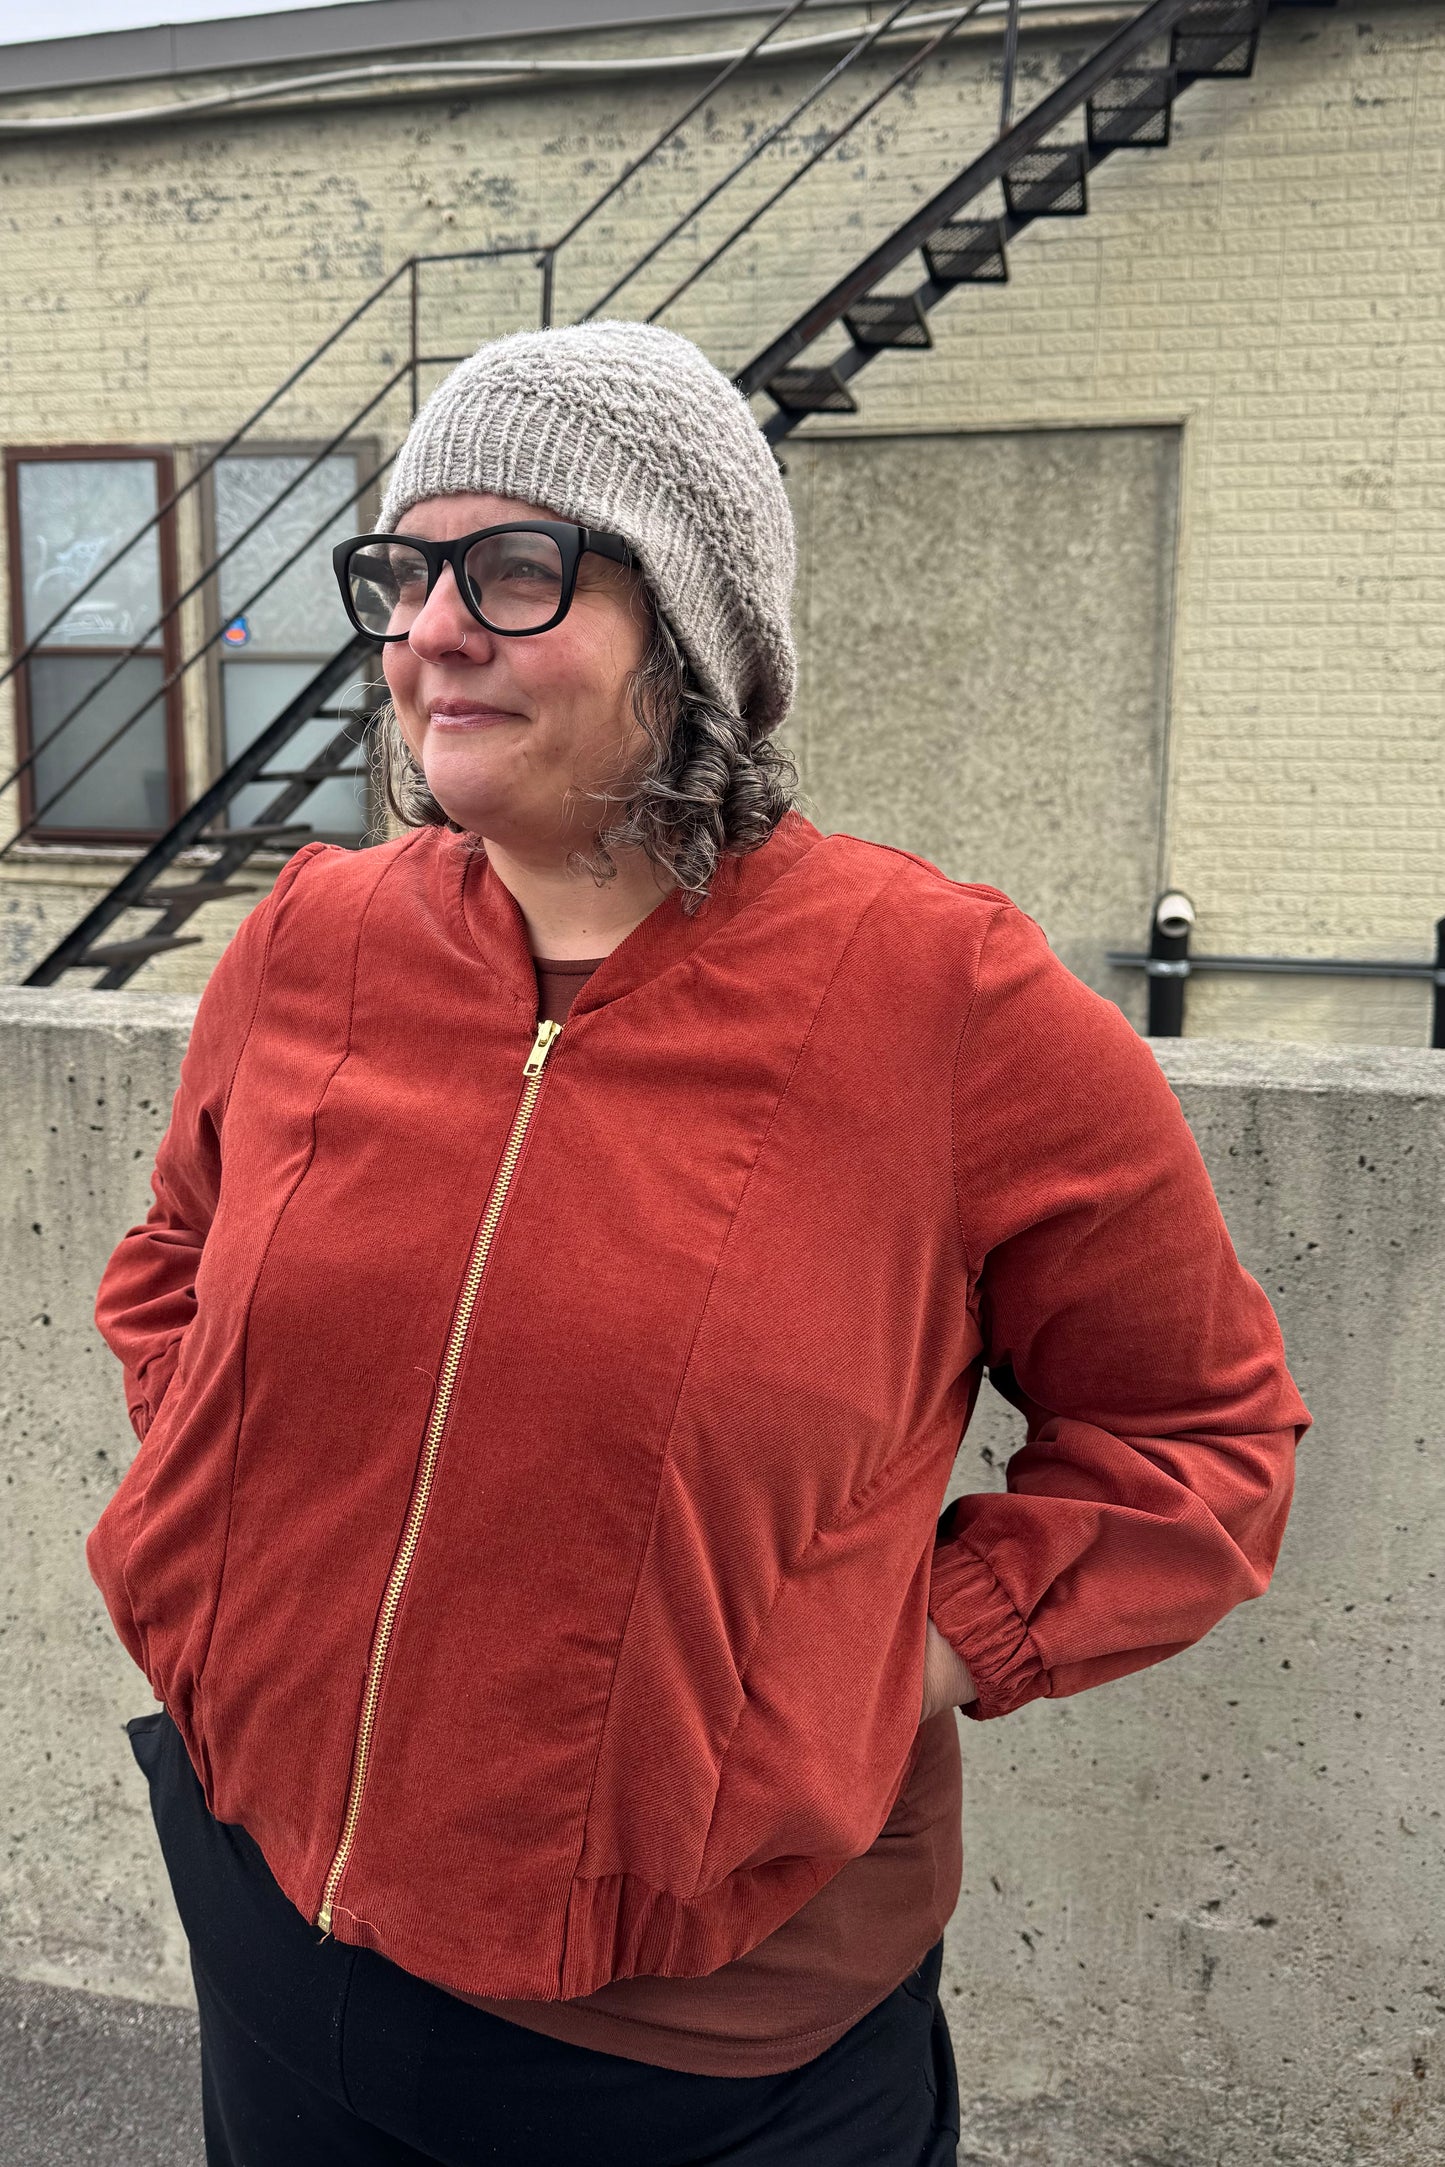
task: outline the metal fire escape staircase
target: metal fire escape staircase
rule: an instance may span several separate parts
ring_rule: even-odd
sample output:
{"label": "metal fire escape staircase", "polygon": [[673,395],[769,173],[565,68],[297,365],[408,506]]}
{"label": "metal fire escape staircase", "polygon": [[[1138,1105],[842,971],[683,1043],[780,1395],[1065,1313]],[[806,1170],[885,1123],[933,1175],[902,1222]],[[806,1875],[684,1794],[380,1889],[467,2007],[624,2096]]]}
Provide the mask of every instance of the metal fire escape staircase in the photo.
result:
{"label": "metal fire escape staircase", "polygon": [[[739,389],[772,402],[764,433],[775,446],[809,415],[855,412],[854,380],[880,352],[929,349],[931,311],[960,288],[1006,283],[1009,245],[1036,219],[1086,214],[1089,174],[1115,152],[1167,147],[1175,99],[1198,81],[1249,77],[1254,68],[1261,31],[1272,7],[1331,6],[1335,0],[1149,0],[1019,119],[1013,113],[1020,24],[1020,0],[1005,0],[1002,16],[1002,92],[999,130],[987,147],[736,374]],[[181,930],[196,911],[220,897],[252,891],[234,878],[256,852],[298,847],[312,832],[297,816],[318,784],[364,771],[353,764],[375,709],[337,710],[336,696],[376,655],[359,637],[339,650],[263,732],[27,975],[26,985],[50,985],[71,969],[99,971],[98,988],[122,987],[149,958],[199,939]],[[541,273],[541,321],[551,321],[557,257],[573,238],[710,98],[808,3],[795,0],[546,248],[465,251],[407,259],[190,478],[178,497],[245,436],[347,331],[398,286],[409,298],[410,350],[374,395],[313,459],[308,474],[400,385],[417,411],[421,370],[453,364],[461,355],[423,353],[418,337],[420,281],[424,266],[528,255]],[[813,101],[907,17],[914,0],[904,0],[869,27],[778,123],[758,136],[742,160],[621,275],[584,315],[595,316]],[[924,61],[985,3],[965,0],[918,22],[942,26],[765,201],[764,212],[862,118],[917,74]],[[297,733],[320,716],[340,724],[322,750],[298,768],[273,765]],[[238,793],[259,783],[279,786],[257,820],[241,827],[221,824]],[[756,210],[651,312],[653,321],[759,219]],[[143,937],[106,942],[104,934],[132,909],[158,914]],[[162,876],[198,847],[217,852],[192,880],[172,884]],[[927,275],[909,291],[883,290],[884,283],[917,255]],[[120,725],[64,785],[65,789],[139,720],[144,707]],[[246,535],[205,567],[171,609],[197,594]],[[40,805],[0,850],[1,859],[34,830],[49,807]],[[222,635],[217,631],[184,658],[172,679],[195,665]],[[992,187],[1002,194],[1001,215],[977,216],[977,204]],[[88,592],[139,538],[132,537],[80,592]],[[354,503],[389,467],[395,450],[355,492]],[[830,355],[809,359],[810,349],[831,338],[840,342]],[[48,733],[51,743],[102,685]],[[304,542],[265,583],[272,585],[308,546]],[[21,666],[48,626],[3,674]],[[5,781],[14,783],[44,744]]]}

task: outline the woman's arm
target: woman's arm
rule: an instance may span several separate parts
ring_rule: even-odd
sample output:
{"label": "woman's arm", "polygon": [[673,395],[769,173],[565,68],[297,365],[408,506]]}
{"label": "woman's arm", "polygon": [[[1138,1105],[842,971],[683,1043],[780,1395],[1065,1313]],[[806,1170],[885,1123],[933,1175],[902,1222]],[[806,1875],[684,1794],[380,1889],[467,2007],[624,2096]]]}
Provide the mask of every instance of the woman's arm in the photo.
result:
{"label": "woman's arm", "polygon": [[224,1114],[232,1083],[254,1016],[277,906],[307,858],[326,846],[312,843],[289,861],[269,895],[247,915],[213,970],[199,1004],[166,1131],[151,1176],[153,1201],[145,1220],[125,1233],[107,1264],[97,1294],[95,1320],[103,1338],[122,1362],[129,1419],[143,1441],[177,1364],[181,1343],[195,1312],[194,1276],[219,1195]]}
{"label": "woman's arm", "polygon": [[960,1042],[953,1107],[958,1208],[986,1361],[994,1383],[1026,1414],[1029,1440],[1007,1463],[1007,1491],[965,1495],[946,1511],[934,1560],[930,1613],[966,1666],[978,1693],[967,1713],[992,1718],[1041,1695],[1062,1696],[1151,1664],[1195,1642],[1238,1602],[1262,1593],[1272,1574],[1292,1493],[1294,1447],[1310,1419],[1289,1376],[1271,1305],[1237,1260],[1196,1145],[1153,1054],[1113,1005],[1084,987],[1054,958],[1037,926],[1010,905],[1000,905],[983,946],[976,994]]}

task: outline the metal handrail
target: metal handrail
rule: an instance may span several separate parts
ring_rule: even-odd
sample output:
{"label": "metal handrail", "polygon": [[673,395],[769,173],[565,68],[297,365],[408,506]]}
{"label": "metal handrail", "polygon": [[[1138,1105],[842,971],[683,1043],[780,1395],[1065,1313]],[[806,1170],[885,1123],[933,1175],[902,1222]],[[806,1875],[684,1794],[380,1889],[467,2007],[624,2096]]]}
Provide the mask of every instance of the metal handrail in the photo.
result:
{"label": "metal handrail", "polygon": [[[407,376],[413,364],[409,361],[401,365],[367,404],[358,410],[339,431],[227,547],[219,552],[134,643],[114,660],[112,668],[93,683],[79,701],[47,732],[0,782],[1,792],[28,770],[64,730],[124,669],[128,662],[148,649],[156,633],[212,579],[229,558],[244,544],[311,473],[344,442],[354,428]],[[244,614],[245,605],[233,615]]]}
{"label": "metal handrail", "polygon": [[1178,1037],[1184,1033],[1186,984],[1197,973],[1409,981],[1432,986],[1430,1047],[1445,1052],[1445,915],[1434,922],[1434,959],[1215,954],[1192,954],[1189,945],[1196,917],[1190,900],[1173,890],[1160,898],[1151,917],[1148,951],[1108,950],[1105,959],[1113,967],[1143,971],[1148,988],[1147,1034],[1151,1037]]}
{"label": "metal handrail", "polygon": [[989,0],[966,0],[947,23],[898,69],[862,106],[830,133],[786,179],[652,310],[645,321],[654,322],[719,261],[725,253],[775,207],[777,203],[828,155],[834,148],[929,59],[969,19],[974,16]]}
{"label": "metal handrail", "polygon": [[810,1],[788,0],[788,4],[774,17],[748,48],[736,55],[707,84],[690,105],[677,115],[637,158],[628,162],[610,184],[576,217],[571,225],[545,250],[542,263],[543,278],[540,314],[542,328],[551,327],[554,292],[555,261],[558,254],[660,149],[749,61]]}
{"label": "metal handrail", "polygon": [[[202,480],[390,290],[406,278],[413,288],[411,366],[415,394],[416,344],[415,284],[417,271],[422,264],[490,260],[516,256],[530,256],[549,280],[557,252],[624,186],[711,97],[811,0],[790,0],[749,47],[732,59],[635,160],[631,160],[556,240],[539,248],[534,244],[505,244],[471,250],[412,253],[352,309],[222,443],[218,445],[34,635],[0,669],[1,686],[31,657],[75,606],[94,588],[199,485]],[[12,785],[20,769],[0,781],[0,792]],[[159,622],[163,622],[180,605],[178,600]],[[542,323],[551,321],[544,309]]]}
{"label": "metal handrail", "polygon": [[583,323],[593,318],[775,142],[826,90],[879,40],[918,0],[896,0],[890,12],[867,30],[791,109],[761,135],[740,160],[685,211],[661,237],[632,262],[629,267],[577,320]]}

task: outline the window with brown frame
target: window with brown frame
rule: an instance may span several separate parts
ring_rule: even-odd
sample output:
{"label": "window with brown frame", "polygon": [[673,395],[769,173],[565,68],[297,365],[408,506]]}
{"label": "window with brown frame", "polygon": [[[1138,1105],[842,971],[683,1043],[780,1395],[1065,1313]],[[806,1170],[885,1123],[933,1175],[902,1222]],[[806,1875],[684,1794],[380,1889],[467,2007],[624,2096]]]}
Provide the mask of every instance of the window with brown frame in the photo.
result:
{"label": "window with brown frame", "polygon": [[[232,762],[353,636],[336,587],[330,556],[334,542],[369,527],[375,515],[375,446],[365,439],[334,445],[292,440],[251,444],[221,455],[205,472],[200,488],[206,561],[224,560],[207,586],[213,757],[217,773]],[[299,815],[319,838],[355,843],[363,839],[371,817],[368,784],[363,773],[319,784]],[[326,712],[301,726],[278,765],[285,771],[302,770],[337,732],[341,711],[364,703],[369,669],[330,699]],[[244,825],[262,817],[275,785],[253,784],[240,791],[228,809],[229,824]]]}
{"label": "window with brown frame", "polygon": [[[34,838],[48,842],[149,842],[165,830],[186,803],[179,687],[168,684],[181,659],[173,606],[177,587],[174,528],[168,515],[125,548],[174,492],[170,451],[147,447],[81,445],[6,450],[12,655],[35,643],[15,678],[18,752],[22,761],[34,756],[23,777],[21,813]],[[95,574],[123,551],[93,587],[82,593]]]}

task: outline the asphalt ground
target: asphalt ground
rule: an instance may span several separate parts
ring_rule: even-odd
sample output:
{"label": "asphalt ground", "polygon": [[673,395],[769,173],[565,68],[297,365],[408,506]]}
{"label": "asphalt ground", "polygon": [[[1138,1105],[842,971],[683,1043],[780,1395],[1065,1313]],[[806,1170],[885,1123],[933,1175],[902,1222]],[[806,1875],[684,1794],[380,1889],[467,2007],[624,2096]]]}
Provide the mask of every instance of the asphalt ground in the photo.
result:
{"label": "asphalt ground", "polygon": [[0,2167],[203,2167],[196,2019],[189,2011],[0,1978]]}

